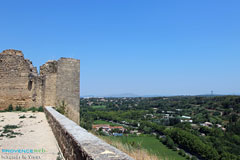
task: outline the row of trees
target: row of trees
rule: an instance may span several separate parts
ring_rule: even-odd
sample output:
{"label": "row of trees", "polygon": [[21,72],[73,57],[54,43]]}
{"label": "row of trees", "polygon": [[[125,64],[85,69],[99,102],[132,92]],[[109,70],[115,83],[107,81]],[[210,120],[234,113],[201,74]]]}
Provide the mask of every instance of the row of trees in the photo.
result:
{"label": "row of trees", "polygon": [[[187,151],[204,159],[213,160],[230,160],[228,159],[235,160],[240,160],[240,158],[237,153],[233,154],[224,149],[224,143],[220,141],[220,143],[216,145],[215,143],[219,142],[219,138],[214,138],[215,142],[212,142],[208,140],[205,140],[195,135],[188,131],[184,130],[180,128],[173,128],[165,130],[166,135],[167,135],[177,144],[182,148]],[[206,131],[210,134],[214,135],[211,137],[207,137],[207,139],[211,139],[213,137],[218,136],[219,136],[218,132],[214,132],[217,131],[221,131],[213,129],[213,131]],[[174,146],[174,144],[170,141],[172,140],[168,140],[167,145]],[[221,135],[223,139],[224,134],[219,134]]]}

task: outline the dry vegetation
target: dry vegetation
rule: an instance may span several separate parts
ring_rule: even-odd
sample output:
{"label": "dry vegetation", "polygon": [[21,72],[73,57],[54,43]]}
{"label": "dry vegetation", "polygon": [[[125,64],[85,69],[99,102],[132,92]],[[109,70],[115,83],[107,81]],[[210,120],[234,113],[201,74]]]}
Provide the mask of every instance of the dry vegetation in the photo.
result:
{"label": "dry vegetation", "polygon": [[114,146],[120,150],[124,152],[133,158],[137,160],[159,160],[159,158],[155,155],[151,154],[146,150],[141,148],[139,149],[133,147],[129,145],[124,144],[118,141],[113,141],[107,138],[101,136],[97,136],[109,144],[113,146]]}

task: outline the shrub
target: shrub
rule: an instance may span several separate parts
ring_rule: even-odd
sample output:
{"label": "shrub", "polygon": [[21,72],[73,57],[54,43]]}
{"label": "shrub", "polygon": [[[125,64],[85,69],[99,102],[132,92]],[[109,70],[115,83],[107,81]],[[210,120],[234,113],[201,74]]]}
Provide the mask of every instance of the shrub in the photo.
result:
{"label": "shrub", "polygon": [[14,129],[19,128],[17,125],[6,125],[2,128],[4,128],[4,130]]}
{"label": "shrub", "polygon": [[65,101],[61,101],[61,102],[56,108],[56,110],[60,113],[64,115],[64,114],[68,114],[66,113],[66,109],[67,103],[66,105]]}
{"label": "shrub", "polygon": [[22,107],[20,106],[16,106],[16,109],[14,110],[18,111],[22,111]]}
{"label": "shrub", "polygon": [[191,160],[198,160],[196,156],[192,156]]}
{"label": "shrub", "polygon": [[186,157],[185,151],[181,149],[178,151],[178,154],[184,157],[185,155]]}
{"label": "shrub", "polygon": [[29,111],[36,112],[37,110],[37,108],[36,107],[32,107],[27,110]]}
{"label": "shrub", "polygon": [[23,112],[27,112],[27,109],[23,108],[21,111]]}
{"label": "shrub", "polygon": [[7,111],[12,112],[13,111],[13,107],[11,103],[8,107]]}
{"label": "shrub", "polygon": [[41,106],[38,108],[38,112],[44,112],[43,106]]}
{"label": "shrub", "polygon": [[19,119],[22,119],[27,117],[24,115],[20,116]]}
{"label": "shrub", "polygon": [[161,142],[167,146],[168,148],[172,149],[176,149],[176,146],[171,137],[167,136],[163,138],[162,137]]}

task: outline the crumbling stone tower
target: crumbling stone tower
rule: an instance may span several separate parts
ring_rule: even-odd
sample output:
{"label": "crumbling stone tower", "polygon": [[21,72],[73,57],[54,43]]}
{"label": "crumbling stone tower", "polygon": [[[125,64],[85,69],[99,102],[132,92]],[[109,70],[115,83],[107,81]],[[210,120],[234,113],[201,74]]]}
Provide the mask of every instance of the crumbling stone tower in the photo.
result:
{"label": "crumbling stone tower", "polygon": [[80,113],[79,107],[80,103],[79,86],[80,80],[79,82],[80,72],[80,61],[75,59],[69,58],[62,58],[57,61],[50,61],[40,67],[40,74],[43,78],[44,82],[43,95],[43,102],[44,106],[59,106],[64,104],[66,107],[65,113],[66,113],[68,117],[76,122],[79,122],[79,111]]}
{"label": "crumbling stone tower", "polygon": [[75,59],[69,58],[62,58],[57,61],[49,61],[45,64],[40,67],[40,75],[37,71],[37,68],[33,66],[31,60],[25,59],[23,54],[21,51],[10,49],[11,50],[6,50],[0,53],[0,110],[5,110],[11,103],[14,107],[21,106],[27,108],[34,106],[36,107],[43,106],[51,106],[55,107],[59,106],[63,101],[66,108],[66,113],[69,118],[78,123],[79,123],[79,105],[80,95],[79,91],[80,89],[79,85],[80,79],[80,61]]}

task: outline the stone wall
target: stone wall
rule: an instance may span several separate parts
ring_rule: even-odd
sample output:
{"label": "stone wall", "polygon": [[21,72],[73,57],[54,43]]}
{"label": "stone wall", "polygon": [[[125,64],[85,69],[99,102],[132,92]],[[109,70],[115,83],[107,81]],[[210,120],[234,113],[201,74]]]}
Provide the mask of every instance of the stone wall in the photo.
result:
{"label": "stone wall", "polygon": [[43,95],[44,103],[42,103],[46,106],[53,106],[58,107],[62,105],[62,103],[64,103],[66,108],[65,112],[68,117],[69,117],[77,123],[79,123],[80,115],[80,109],[79,105],[80,101],[80,86],[79,88],[80,80],[80,61],[75,59],[69,58],[62,58],[57,61],[50,61],[40,67],[40,75],[43,77],[44,81]]}
{"label": "stone wall", "polygon": [[56,87],[57,77],[57,71],[58,65],[57,61],[48,61],[48,62],[41,66],[40,69],[40,74],[42,78],[43,76],[43,105],[46,106],[56,106],[56,92],[57,85]]}
{"label": "stone wall", "polygon": [[34,66],[33,68],[32,62],[24,58],[24,57],[21,51],[13,50],[6,50],[1,53],[0,54],[0,110],[6,109],[11,103],[14,106],[25,106],[23,107],[38,106],[42,104],[41,98],[42,100],[40,89],[41,85],[38,84],[41,83],[41,79],[37,74],[37,70]]}
{"label": "stone wall", "polygon": [[57,140],[58,144],[60,147],[65,159],[68,160],[134,160],[126,154],[120,151],[114,147],[106,143],[100,139],[88,132],[84,129],[58,112],[56,111],[51,107],[45,107],[45,113],[49,123]]}
{"label": "stone wall", "polygon": [[80,82],[80,61],[75,59],[67,58],[62,58],[58,60],[49,61],[40,67],[40,74],[38,74],[36,67],[33,66],[31,60],[25,59],[23,53],[20,51],[10,49],[12,50],[6,50],[0,53],[0,110],[5,110],[11,103],[14,107],[21,106],[27,108],[35,106],[35,107],[44,106],[53,106],[58,107],[63,100],[66,105],[66,110],[67,116],[79,124],[79,112],[80,108],[79,104],[80,98],[79,88]]}
{"label": "stone wall", "polygon": [[66,115],[72,119],[73,121],[78,122],[80,121],[80,110],[79,106],[80,101],[79,96],[80,98],[80,90],[79,86],[80,80],[79,82],[80,73],[80,69],[79,71],[80,65],[80,61],[75,59],[67,58],[61,58],[58,62],[57,82],[57,90],[56,94],[57,100],[56,98],[57,103],[62,103],[63,100],[66,105]]}

